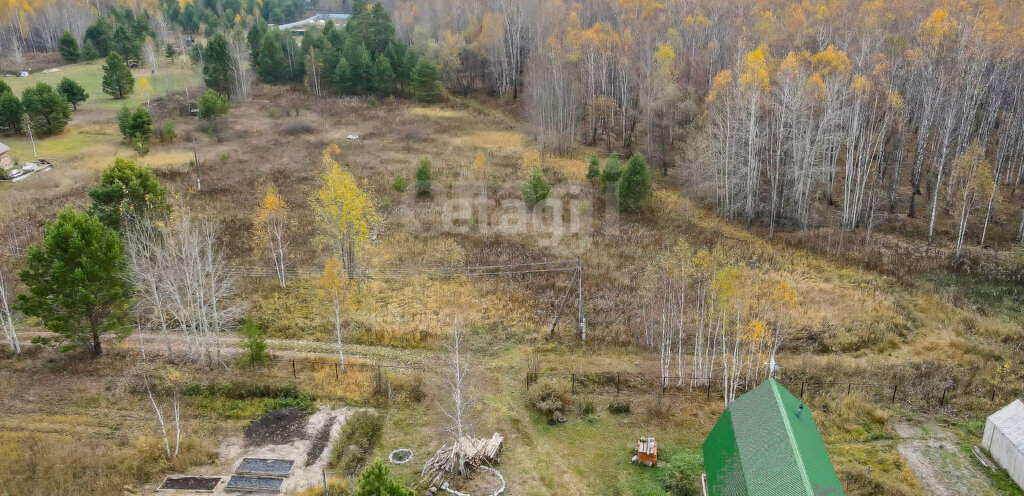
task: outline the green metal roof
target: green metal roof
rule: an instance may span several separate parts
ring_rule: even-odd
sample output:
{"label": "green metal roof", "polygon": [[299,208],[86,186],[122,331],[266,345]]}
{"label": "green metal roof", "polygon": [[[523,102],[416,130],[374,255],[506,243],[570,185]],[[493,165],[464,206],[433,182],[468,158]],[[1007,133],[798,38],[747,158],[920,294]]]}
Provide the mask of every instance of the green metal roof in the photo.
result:
{"label": "green metal roof", "polygon": [[703,449],[709,496],[840,496],[845,495],[808,407],[797,417],[801,402],[772,378],[733,401],[720,418],[704,443]]}

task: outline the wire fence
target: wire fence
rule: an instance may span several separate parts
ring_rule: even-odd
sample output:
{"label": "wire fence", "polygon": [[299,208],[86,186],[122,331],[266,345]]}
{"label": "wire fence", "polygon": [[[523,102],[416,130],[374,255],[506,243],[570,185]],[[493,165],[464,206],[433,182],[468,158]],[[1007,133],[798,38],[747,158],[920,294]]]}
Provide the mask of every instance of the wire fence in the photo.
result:
{"label": "wire fence", "polygon": [[[891,382],[824,381],[800,375],[779,373],[775,378],[794,395],[807,403],[814,404],[856,394],[873,403],[894,405],[905,409],[917,411],[957,410],[988,410],[1020,395],[1020,387],[1000,388],[990,385],[937,385],[915,380]],[[664,376],[629,373],[602,372],[586,373],[559,371],[527,372],[524,384],[528,390],[544,377],[553,380],[556,386],[574,395],[618,396],[641,395],[686,395],[695,400],[710,400],[724,397],[725,383],[723,377]],[[737,397],[758,384],[754,380],[737,384]]]}

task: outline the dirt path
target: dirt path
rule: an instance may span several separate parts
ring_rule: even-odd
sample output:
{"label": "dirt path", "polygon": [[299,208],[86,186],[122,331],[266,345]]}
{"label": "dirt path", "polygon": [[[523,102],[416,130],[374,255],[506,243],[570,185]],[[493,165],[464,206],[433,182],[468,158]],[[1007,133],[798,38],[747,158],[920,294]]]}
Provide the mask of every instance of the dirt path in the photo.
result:
{"label": "dirt path", "polygon": [[926,493],[930,496],[999,496],[998,492],[992,488],[986,475],[979,470],[973,460],[961,451],[958,440],[951,432],[933,423],[926,423],[919,425],[901,421],[894,426],[901,439],[898,450],[919,482],[925,487]]}
{"label": "dirt path", "polygon": [[[354,344],[344,344],[346,358],[360,359],[382,364],[421,367],[428,367],[436,363],[435,352],[428,350]],[[337,349],[333,342],[287,339],[266,339],[267,344],[272,356],[279,359],[303,358],[308,359],[321,359],[327,361],[337,361]],[[111,339],[103,343],[105,349],[109,346],[116,346],[137,351],[144,346],[146,353],[166,356],[166,344],[162,335],[153,333],[134,333],[124,341],[119,343]],[[236,336],[223,336],[221,340],[223,351],[229,355],[234,355],[242,351],[242,339]],[[172,350],[176,353],[183,353],[186,348],[185,339],[179,335],[171,335]],[[53,336],[49,333],[31,332],[23,332],[18,334],[23,346],[28,346],[33,336]]]}

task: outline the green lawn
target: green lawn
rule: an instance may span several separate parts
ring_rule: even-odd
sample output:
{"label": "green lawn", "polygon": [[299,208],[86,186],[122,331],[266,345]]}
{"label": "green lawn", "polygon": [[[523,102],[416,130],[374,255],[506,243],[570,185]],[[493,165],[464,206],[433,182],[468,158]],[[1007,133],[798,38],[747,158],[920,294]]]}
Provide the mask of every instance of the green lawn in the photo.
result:
{"label": "green lawn", "polygon": [[[60,71],[48,73],[37,72],[25,78],[11,77],[2,78],[20,98],[24,89],[39,82],[45,82],[55,87],[62,78],[67,77],[80,83],[89,95],[89,100],[79,105],[79,109],[90,109],[117,110],[123,105],[134,107],[146,103],[146,97],[136,85],[136,93],[123,100],[116,100],[102,92],[102,71],[103,59],[92,61],[92,62],[73,64],[60,67]],[[174,90],[181,89],[185,84],[194,85],[198,83],[196,76],[192,71],[187,59],[181,58],[172,65],[164,61],[152,77],[148,69],[134,69],[133,73],[137,80],[142,77],[148,78],[153,96],[164,95],[168,89]]]}
{"label": "green lawn", "polygon": [[[36,140],[36,150],[39,158],[57,159],[73,157],[94,146],[106,144],[116,144],[120,142],[120,138],[113,134],[107,134],[80,132],[65,130],[63,134]],[[19,135],[3,137],[3,143],[9,146],[12,150],[12,156],[18,164],[33,160],[33,149],[30,140],[26,137]]]}

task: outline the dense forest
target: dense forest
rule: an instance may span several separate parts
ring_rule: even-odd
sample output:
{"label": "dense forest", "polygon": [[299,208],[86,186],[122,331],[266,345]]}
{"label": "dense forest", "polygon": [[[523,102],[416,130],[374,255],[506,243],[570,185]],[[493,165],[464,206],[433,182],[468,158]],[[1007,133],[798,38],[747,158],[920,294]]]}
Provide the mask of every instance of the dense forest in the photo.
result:
{"label": "dense forest", "polygon": [[[935,219],[947,211],[960,227],[954,236],[958,251],[969,227],[977,232],[974,242],[984,242],[994,208],[1015,190],[1024,175],[1024,125],[1020,12],[1008,3],[868,2],[700,2],[629,0],[585,2],[499,0],[486,2],[430,0],[393,4],[397,34],[437,61],[446,85],[454,92],[482,91],[522,101],[534,135],[548,152],[566,153],[578,142],[646,153],[665,172],[674,165],[684,166],[687,185],[729,217],[798,229],[837,224],[843,230],[872,226],[880,216],[897,213],[929,219],[928,238],[935,236]],[[840,210],[838,222],[827,217],[836,206]]]}

